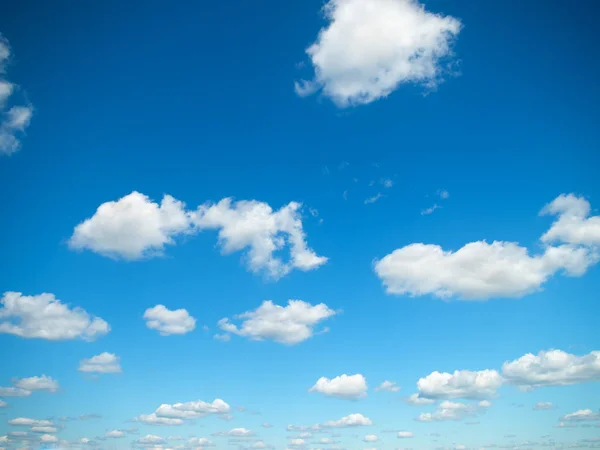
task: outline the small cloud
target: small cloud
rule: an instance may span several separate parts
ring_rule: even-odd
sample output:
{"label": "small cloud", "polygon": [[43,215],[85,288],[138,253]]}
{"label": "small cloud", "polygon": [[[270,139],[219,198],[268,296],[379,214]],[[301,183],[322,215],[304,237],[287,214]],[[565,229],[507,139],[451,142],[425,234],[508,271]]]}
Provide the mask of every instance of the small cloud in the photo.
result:
{"label": "small cloud", "polygon": [[378,193],[378,194],[372,197],[370,197],[364,200],[364,204],[371,204],[377,202],[379,199],[383,197],[384,196],[380,193]]}
{"label": "small cloud", "polygon": [[393,180],[389,179],[381,179],[380,182],[385,188],[391,188],[394,184]]}
{"label": "small cloud", "polygon": [[229,342],[231,339],[230,335],[226,333],[221,333],[223,334],[216,334],[212,337],[216,340],[224,342]]}
{"label": "small cloud", "polygon": [[343,193],[343,199],[346,200],[348,199],[348,192],[346,189]]}
{"label": "small cloud", "polygon": [[350,164],[346,161],[342,161],[338,166],[338,170],[343,170],[349,166]]}
{"label": "small cloud", "polygon": [[120,362],[120,358],[114,354],[106,352],[103,353],[88,359],[83,359],[80,364],[78,371],[90,373],[117,373],[121,372]]}
{"label": "small cloud", "polygon": [[431,207],[421,211],[421,215],[429,215],[431,214],[436,210],[442,207],[437,204],[435,204]]}

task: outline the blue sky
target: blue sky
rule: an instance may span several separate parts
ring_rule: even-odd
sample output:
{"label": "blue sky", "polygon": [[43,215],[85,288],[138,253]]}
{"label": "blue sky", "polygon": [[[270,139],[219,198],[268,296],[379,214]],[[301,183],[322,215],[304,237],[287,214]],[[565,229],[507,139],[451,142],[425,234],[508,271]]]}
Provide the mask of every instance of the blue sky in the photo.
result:
{"label": "blue sky", "polygon": [[600,356],[599,310],[600,206],[599,161],[600,71],[595,1],[470,2],[454,0],[347,0],[266,2],[59,2],[9,5],[0,16],[0,177],[2,181],[0,237],[0,449],[37,448],[186,450],[196,448],[348,449],[592,448],[600,446]]}

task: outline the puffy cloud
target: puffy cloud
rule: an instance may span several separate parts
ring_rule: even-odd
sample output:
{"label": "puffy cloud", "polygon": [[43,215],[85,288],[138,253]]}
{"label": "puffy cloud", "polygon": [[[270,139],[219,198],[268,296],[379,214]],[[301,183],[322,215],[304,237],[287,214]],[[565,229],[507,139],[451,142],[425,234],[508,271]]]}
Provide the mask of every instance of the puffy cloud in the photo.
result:
{"label": "puffy cloud", "polygon": [[137,422],[141,422],[150,425],[158,425],[162,426],[179,425],[183,425],[184,421],[179,418],[175,418],[159,417],[154,413],[147,415],[141,415],[133,419],[133,420]]}
{"label": "puffy cloud", "polygon": [[539,402],[535,404],[534,403],[533,408],[535,410],[549,410],[553,409],[553,404],[550,402]]}
{"label": "puffy cloud", "polygon": [[435,403],[435,401],[436,400],[423,397],[416,393],[415,393],[406,398],[405,399],[404,401],[409,404],[414,405],[426,405]]}
{"label": "puffy cloud", "polygon": [[121,372],[120,362],[120,358],[114,354],[105,352],[88,359],[83,359],[80,363],[78,370],[82,372],[101,373],[117,373]]}
{"label": "puffy cloud", "polygon": [[165,443],[165,439],[159,436],[155,435],[148,434],[148,435],[141,437],[137,440],[137,443],[142,445],[145,444],[156,445]]}
{"label": "puffy cloud", "polygon": [[28,418],[19,417],[19,418],[12,419],[8,421],[9,425],[21,426],[40,427],[50,426],[54,426],[53,422],[46,420],[40,420]]}
{"label": "puffy cloud", "polygon": [[55,427],[47,426],[35,426],[31,427],[30,431],[37,433],[55,433],[59,430]]}
{"label": "puffy cloud", "polygon": [[25,338],[38,338],[52,340],[82,339],[90,341],[102,336],[110,331],[110,327],[107,322],[100,318],[92,316],[80,307],[71,308],[59,300],[52,294],[48,293],[32,296],[26,296],[19,292],[5,292],[0,302],[2,306],[0,310],[0,333],[12,334]]}
{"label": "puffy cloud", "polygon": [[410,438],[414,437],[414,434],[412,432],[408,431],[400,431],[397,433],[397,437],[400,438]]}
{"label": "puffy cloud", "polygon": [[[318,256],[307,244],[300,213],[301,203],[292,202],[275,211],[266,203],[253,200],[233,202],[231,198],[225,198],[215,204],[207,203],[200,206],[195,210],[187,210],[184,203],[166,194],[159,205],[140,192],[134,192],[116,201],[110,201],[100,205],[93,216],[76,226],[68,244],[74,249],[87,249],[106,256],[131,260],[151,257],[163,254],[165,246],[174,244],[177,236],[193,234],[210,229],[218,230],[219,243],[225,253],[247,250],[247,263],[251,271],[265,273],[276,280],[294,269],[308,271],[325,264],[327,258]],[[285,262],[274,253],[289,248],[289,261]]]}
{"label": "puffy cloud", "polygon": [[560,419],[561,421],[570,422],[593,421],[600,420],[600,412],[595,412],[590,409],[585,409],[583,410],[579,410],[572,413],[567,414]]}
{"label": "puffy cloud", "polygon": [[105,435],[106,438],[121,438],[125,437],[125,433],[123,431],[119,430],[111,430],[113,431],[106,432]]}
{"label": "puffy cloud", "polygon": [[328,421],[322,424],[323,427],[330,428],[339,428],[350,427],[365,426],[369,426],[373,424],[371,420],[361,414],[357,413],[340,418],[342,419],[336,420]]}
{"label": "puffy cloud", "polygon": [[190,419],[205,416],[211,414],[227,414],[231,409],[227,403],[220,399],[215,399],[211,404],[200,400],[191,402],[170,404],[163,404],[159,406],[155,412],[156,416],[162,417],[186,419]]}
{"label": "puffy cloud", "polygon": [[291,345],[299,343],[313,336],[315,326],[320,322],[336,314],[336,312],[332,310],[326,305],[322,303],[314,306],[301,300],[289,300],[286,307],[276,305],[271,301],[266,301],[256,310],[246,312],[234,317],[243,321],[240,327],[230,322],[228,318],[221,319],[218,326],[224,331],[235,334],[255,340],[273,340],[280,343]]}
{"label": "puffy cloud", "polygon": [[199,448],[205,447],[214,446],[213,442],[206,438],[193,437],[188,440],[188,444],[194,447],[201,447]]}
{"label": "puffy cloud", "polygon": [[363,439],[364,442],[374,442],[378,441],[379,438],[375,435],[371,435],[373,434],[369,435],[366,435]]}
{"label": "puffy cloud", "polygon": [[458,370],[453,373],[441,373],[436,371],[425,377],[418,380],[417,385],[419,394],[427,398],[475,398],[488,397],[494,395],[503,382],[501,375],[496,370],[484,370],[476,372],[465,370]]}
{"label": "puffy cloud", "polygon": [[254,432],[245,428],[234,428],[230,430],[225,432],[221,432],[213,433],[214,436],[235,437],[246,437],[253,436]]}
{"label": "puffy cloud", "polygon": [[366,396],[367,386],[366,380],[364,376],[360,374],[352,375],[343,374],[343,375],[331,379],[324,377],[319,378],[315,384],[309,390],[309,392],[318,392],[326,395],[335,397],[355,400]]}
{"label": "puffy cloud", "polygon": [[31,395],[31,391],[19,388],[13,387],[0,387],[0,396],[5,397],[26,397]]}
{"label": "puffy cloud", "polygon": [[544,386],[556,386],[595,381],[600,381],[600,351],[593,351],[586,355],[578,356],[559,350],[540,351],[537,355],[529,353],[513,361],[504,363],[502,367],[502,374],[509,383],[526,388],[534,388]]}
{"label": "puffy cloud", "polygon": [[75,227],[74,232],[69,241],[70,247],[74,249],[87,249],[106,256],[131,260],[154,256],[162,254],[165,246],[174,244],[174,236],[193,232],[191,217],[192,213],[185,210],[185,204],[168,195],[164,196],[160,205],[154,202],[145,195],[135,191],[130,194],[116,201],[109,201],[99,206],[94,215]]}
{"label": "puffy cloud", "polygon": [[45,434],[40,437],[40,441],[43,443],[53,443],[58,442],[58,438],[56,436],[48,434]]}
{"label": "puffy cloud", "polygon": [[[438,245],[415,243],[397,249],[374,263],[374,270],[390,294],[418,296],[430,294],[442,298],[456,297],[466,300],[483,300],[493,297],[519,297],[539,290],[549,278],[559,272],[571,276],[582,276],[589,267],[598,261],[599,255],[596,246],[596,225],[600,218],[596,217],[588,218],[589,204],[584,200],[571,195],[558,198],[542,211],[559,214],[559,218],[542,238],[545,243],[560,240],[567,243],[556,246],[546,246],[542,254],[531,256],[526,248],[514,242],[495,241],[490,244],[485,241],[470,242],[456,251],[447,251]],[[585,202],[588,213],[582,206]],[[571,217],[578,214],[578,220]]]}
{"label": "puffy cloud", "polygon": [[[31,105],[23,106],[18,104],[6,109],[6,103],[16,90],[14,84],[4,79],[0,78],[0,155],[11,155],[20,149],[21,144],[19,135],[23,134],[28,126],[33,114],[33,108]],[[11,55],[10,47],[7,40],[0,35],[0,74],[5,73],[5,66]]]}
{"label": "puffy cloud", "polygon": [[303,439],[297,438],[295,439],[291,439],[288,444],[289,446],[294,447],[301,447],[306,445],[306,441]]}
{"label": "puffy cloud", "polygon": [[387,380],[383,382],[379,385],[379,386],[375,388],[375,391],[383,391],[396,392],[400,391],[401,388],[399,386],[398,387],[396,382],[392,382]]}
{"label": "puffy cloud", "polygon": [[[300,214],[301,203],[292,202],[275,211],[266,203],[253,200],[232,202],[231,198],[226,198],[215,204],[208,203],[199,207],[195,215],[194,224],[201,229],[218,229],[219,243],[226,254],[247,249],[247,264],[252,272],[264,272],[276,280],[287,274],[293,269],[305,271],[316,269],[327,262],[327,258],[317,255],[307,244]],[[283,261],[274,253],[287,247],[289,248],[290,257],[288,262]]]}
{"label": "puffy cloud", "polygon": [[477,406],[473,405],[468,405],[463,403],[447,401],[443,401],[438,406],[434,413],[422,413],[415,419],[422,422],[437,421],[458,421],[464,419],[464,418],[473,416],[477,414],[479,410]]}
{"label": "puffy cloud", "polygon": [[157,330],[161,335],[166,336],[173,334],[184,334],[192,331],[195,329],[196,319],[190,315],[186,309],[169,310],[164,305],[156,305],[155,307],[147,309],[142,317],[146,320],[146,324],[148,328]]}
{"label": "puffy cloud", "polygon": [[30,391],[39,391],[56,392],[59,388],[59,383],[52,378],[45,375],[40,376],[42,377],[33,376],[33,377],[18,379],[14,382],[15,386],[18,388]]}
{"label": "puffy cloud", "polygon": [[7,403],[4,401],[0,399],[0,408],[8,407],[8,403]]}
{"label": "puffy cloud", "polygon": [[593,245],[600,245],[600,216],[595,216],[589,217],[591,209],[590,203],[582,197],[578,197],[573,194],[562,194],[544,208],[541,213],[543,215],[557,215],[558,219],[554,222],[549,230],[541,238],[543,242],[565,242],[570,244]]}
{"label": "puffy cloud", "polygon": [[461,28],[460,21],[452,17],[429,12],[416,0],[328,0],[323,9],[328,25],[320,30],[317,39],[306,51],[311,60],[315,73],[315,80],[295,82],[296,92],[301,96],[308,95],[320,89],[340,107],[356,104],[365,104],[386,96],[405,83],[420,83],[431,89],[441,80],[444,69],[443,60],[451,55],[451,45]]}

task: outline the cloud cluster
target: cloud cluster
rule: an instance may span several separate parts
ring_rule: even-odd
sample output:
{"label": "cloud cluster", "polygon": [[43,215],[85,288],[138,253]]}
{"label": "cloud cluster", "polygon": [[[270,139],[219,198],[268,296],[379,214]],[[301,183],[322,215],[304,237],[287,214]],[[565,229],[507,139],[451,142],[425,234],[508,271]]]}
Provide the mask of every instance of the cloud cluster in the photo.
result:
{"label": "cloud cluster", "polygon": [[503,378],[496,370],[484,370],[476,372],[465,370],[458,370],[453,373],[441,373],[436,371],[425,377],[418,380],[417,385],[420,396],[431,399],[446,398],[460,398],[475,399],[493,396],[498,388],[503,384]]}
{"label": "cloud cluster", "polygon": [[51,340],[81,339],[91,341],[106,334],[111,330],[108,323],[100,318],[92,316],[80,307],[71,308],[57,299],[53,294],[47,293],[31,296],[26,296],[19,292],[5,292],[0,302],[0,333],[12,334],[25,338],[37,338]]}
{"label": "cloud cluster", "polygon": [[88,359],[83,359],[80,363],[78,370],[82,372],[93,373],[121,373],[120,358],[114,354],[105,352]]}
{"label": "cloud cluster", "polygon": [[271,301],[265,301],[255,310],[236,315],[234,319],[241,319],[242,323],[239,327],[231,322],[229,318],[222,318],[218,324],[223,331],[256,340],[270,340],[289,345],[297,344],[313,336],[315,332],[314,328],[322,321],[337,313],[322,303],[314,306],[301,300],[289,300],[287,306],[276,305]]}
{"label": "cloud cluster", "polygon": [[[68,244],[74,249],[87,249],[109,257],[134,260],[162,255],[166,245],[174,245],[177,237],[193,234],[206,230],[218,230],[218,243],[225,254],[244,250],[246,262],[252,272],[265,274],[274,279],[281,278],[294,269],[306,271],[315,269],[326,263],[327,258],[317,255],[307,244],[301,218],[301,203],[292,202],[275,211],[266,203],[253,200],[235,202],[230,198],[223,199],[216,204],[206,203],[193,210],[186,209],[185,204],[168,195],[164,196],[160,204],[154,202],[147,196],[135,191],[121,199],[104,203],[98,207],[94,215],[76,226]],[[285,262],[275,253],[285,249],[289,250],[289,259]]]}
{"label": "cloud cluster", "polygon": [[354,400],[361,398],[366,397],[367,385],[365,377],[361,374],[351,375],[344,374],[332,379],[324,377],[319,378],[315,384],[309,390],[309,392],[318,392],[328,396]]}
{"label": "cloud cluster", "polygon": [[321,426],[325,428],[342,428],[364,426],[368,426],[373,425],[372,421],[368,418],[359,413],[355,413],[344,417],[338,420],[332,420],[324,422]]}
{"label": "cloud cluster", "polygon": [[312,63],[315,73],[313,81],[302,80],[295,83],[296,93],[301,96],[309,95],[321,89],[324,95],[330,98],[340,107],[369,103],[386,96],[403,84],[410,83],[419,83],[431,89],[440,82],[446,69],[444,61],[450,57],[452,44],[461,29],[460,21],[452,17],[429,12],[416,0],[328,0],[323,9],[328,25],[321,29],[316,40],[306,51]]}
{"label": "cloud cluster", "polygon": [[375,391],[381,391],[396,392],[400,391],[401,388],[399,386],[398,387],[396,382],[392,382],[387,380],[383,382],[379,385],[379,386],[375,388]]}
{"label": "cloud cluster", "polygon": [[468,404],[446,400],[441,402],[433,413],[422,413],[415,419],[422,422],[439,421],[459,421],[469,417],[471,417],[481,413],[492,404],[486,401],[482,401],[477,404]]}
{"label": "cloud cluster", "polygon": [[[465,300],[483,300],[494,297],[520,297],[539,290],[548,279],[557,273],[563,273],[569,276],[582,276],[591,265],[598,263],[600,239],[600,216],[589,217],[590,206],[586,199],[569,194],[560,196],[542,210],[542,214],[559,215],[549,230],[541,239],[545,247],[541,254],[530,256],[528,249],[513,242],[495,241],[491,243],[484,241],[472,242],[455,251],[448,251],[437,245],[420,243],[414,243],[398,249],[375,262],[374,270],[383,283],[388,293],[414,296],[431,295],[441,298],[454,297]],[[548,245],[557,241],[559,245]]]}
{"label": "cloud cluster", "polygon": [[[45,375],[39,376],[41,377],[33,376],[33,377],[17,379],[13,380],[14,387],[0,387],[0,396],[5,397],[26,397],[30,396],[32,392],[39,391],[44,391],[54,393],[59,389],[59,383],[51,377]],[[7,405],[3,402],[0,402],[0,407]]]}
{"label": "cloud cluster", "polygon": [[151,425],[183,425],[184,421],[204,417],[210,415],[222,416],[228,414],[231,410],[230,406],[221,399],[216,399],[211,403],[205,402],[200,400],[182,403],[168,404],[162,404],[156,409],[154,413],[147,415],[140,415],[133,420]]}
{"label": "cloud cluster", "polygon": [[33,112],[33,107],[30,105],[18,105],[8,106],[8,101],[16,91],[18,86],[3,77],[7,63],[12,55],[8,41],[0,34],[0,155],[10,155],[18,151],[21,147],[20,136],[24,133],[30,122]]}
{"label": "cloud cluster", "polygon": [[143,317],[146,321],[146,325],[148,328],[157,330],[163,336],[167,336],[173,334],[184,334],[192,331],[195,329],[196,319],[190,315],[186,309],[169,310],[163,305],[156,305],[155,307],[147,309],[144,313]]}

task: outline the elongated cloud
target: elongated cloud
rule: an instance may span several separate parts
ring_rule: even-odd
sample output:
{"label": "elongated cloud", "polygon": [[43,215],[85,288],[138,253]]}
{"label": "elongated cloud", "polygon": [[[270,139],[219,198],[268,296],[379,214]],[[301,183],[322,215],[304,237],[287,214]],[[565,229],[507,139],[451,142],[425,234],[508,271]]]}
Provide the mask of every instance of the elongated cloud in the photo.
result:
{"label": "elongated cloud", "polygon": [[120,358],[114,354],[106,352],[81,361],[78,370],[82,372],[95,373],[121,373]]}

